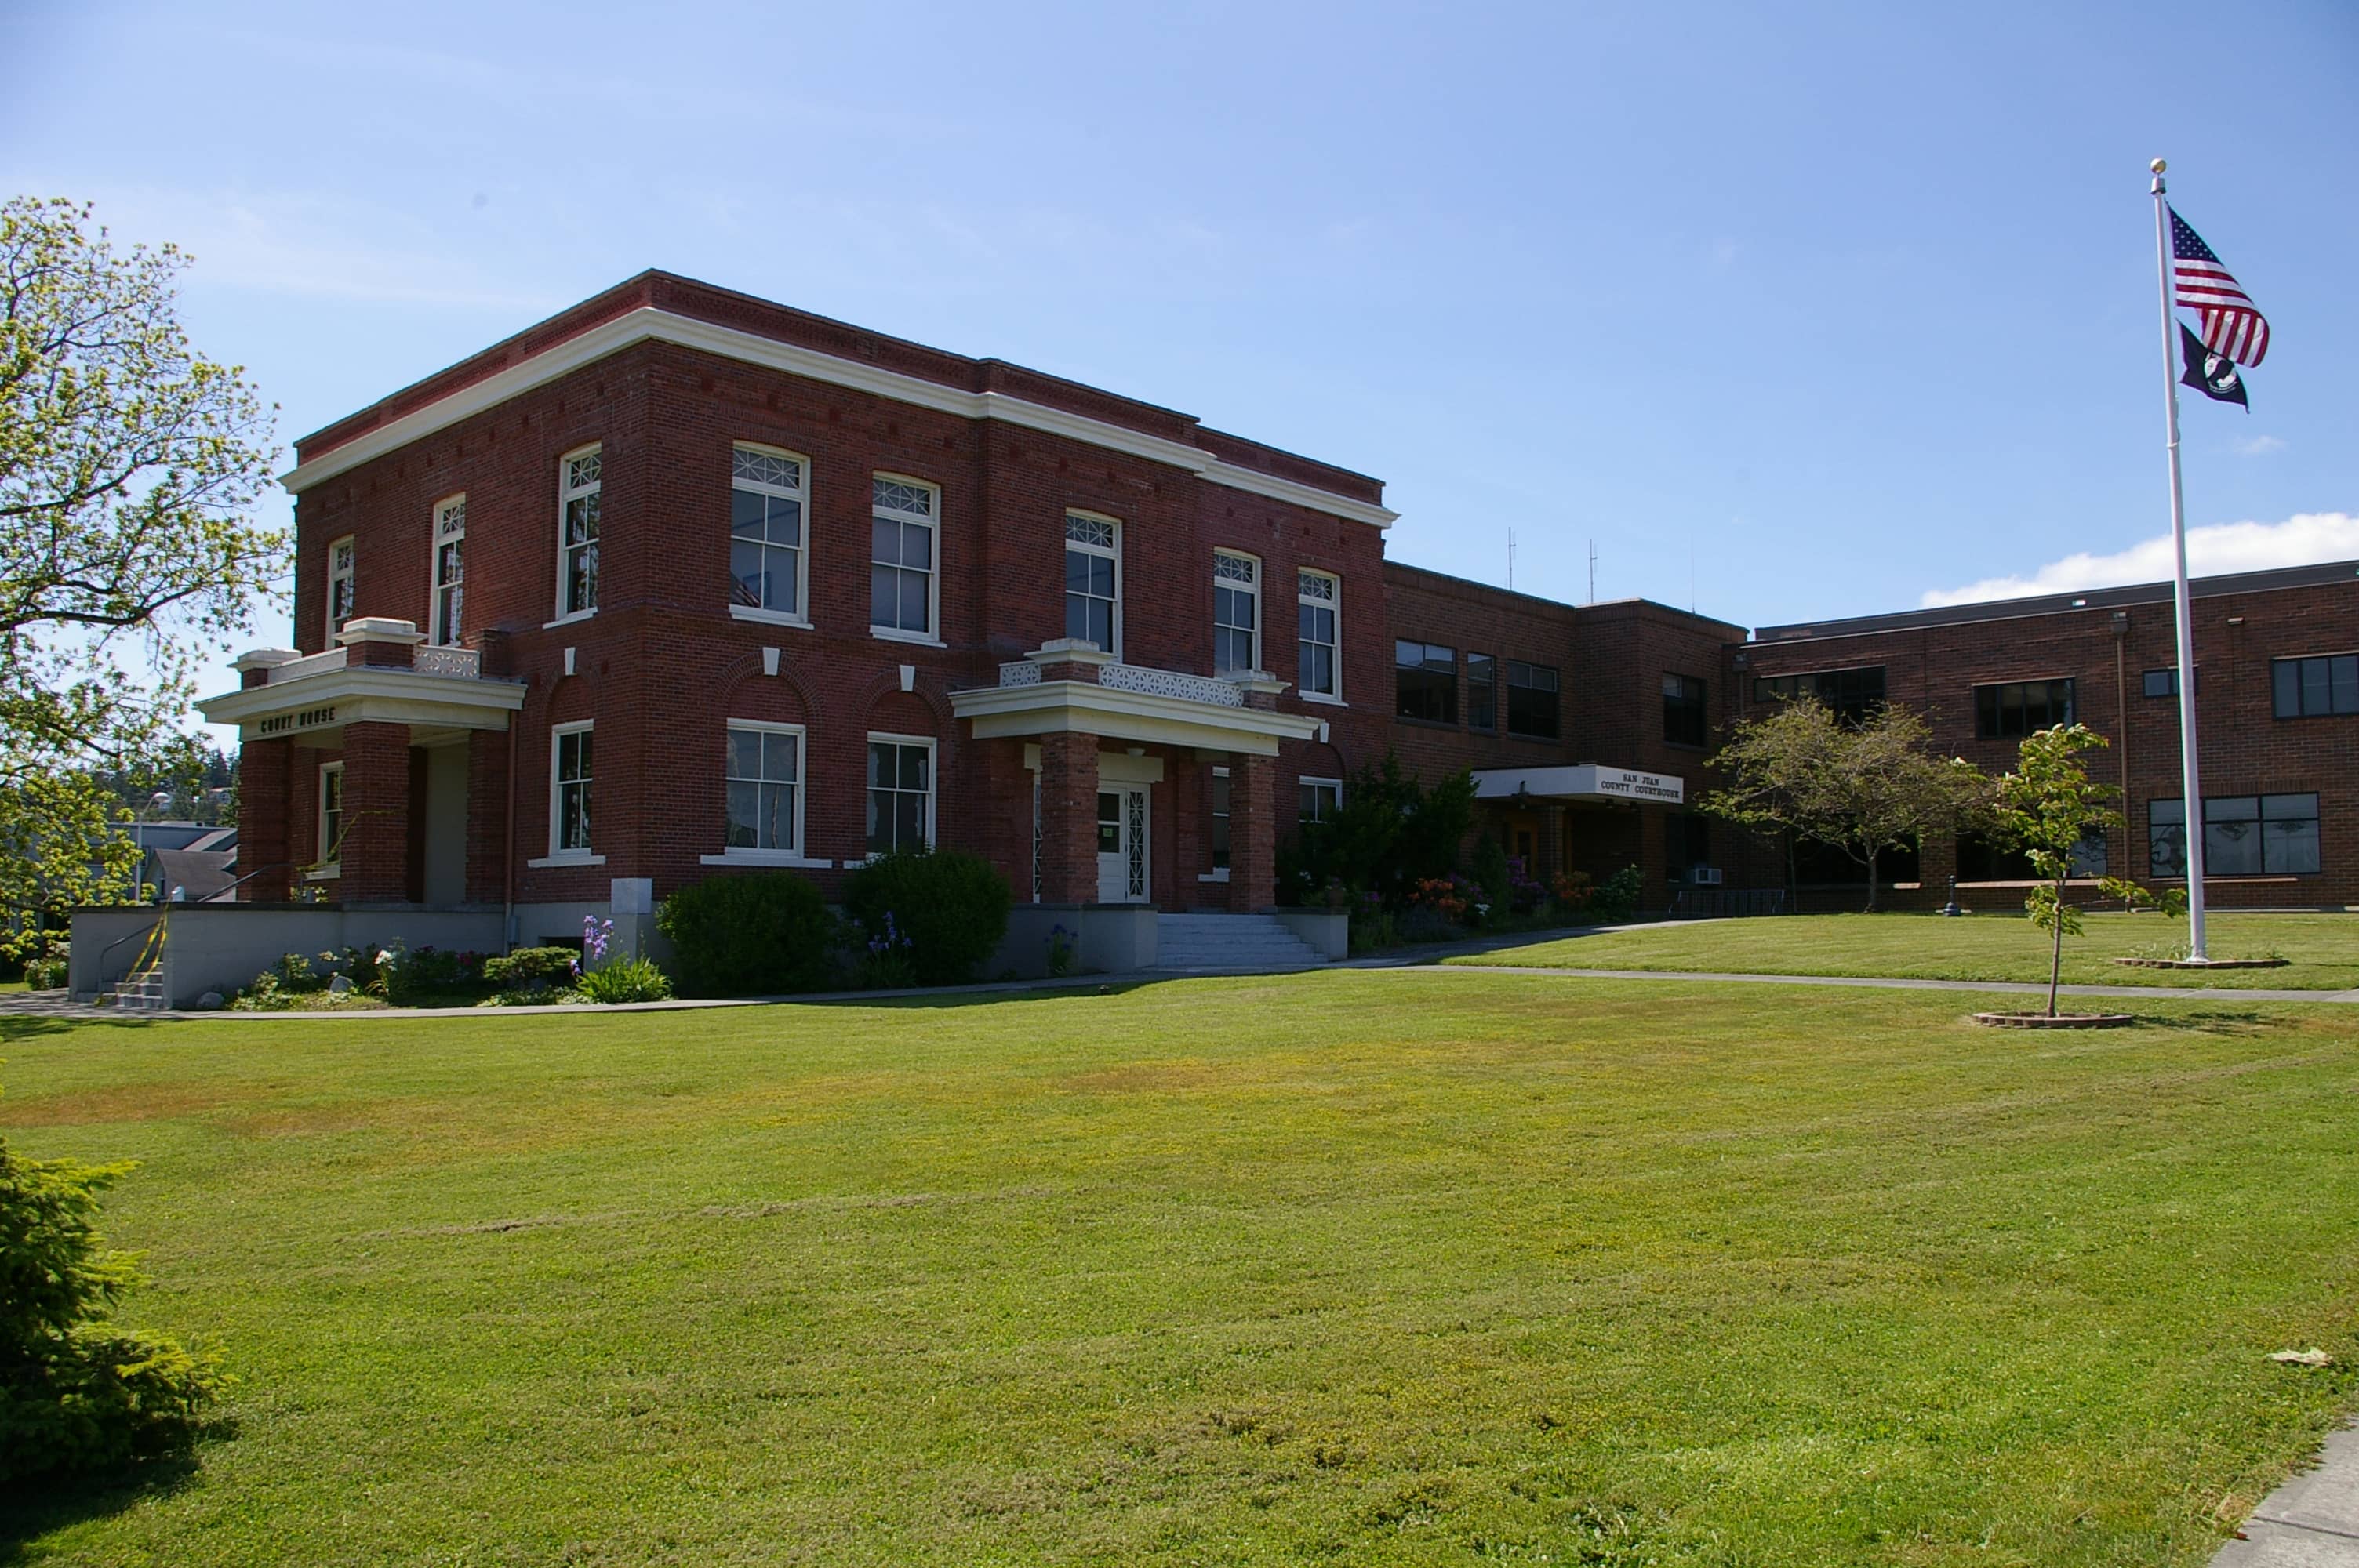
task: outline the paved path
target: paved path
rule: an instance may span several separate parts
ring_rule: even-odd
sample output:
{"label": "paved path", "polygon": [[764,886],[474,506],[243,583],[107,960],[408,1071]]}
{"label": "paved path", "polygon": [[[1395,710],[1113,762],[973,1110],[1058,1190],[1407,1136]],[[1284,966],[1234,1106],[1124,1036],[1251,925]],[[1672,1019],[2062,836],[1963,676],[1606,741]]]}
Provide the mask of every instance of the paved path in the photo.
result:
{"label": "paved path", "polygon": [[2359,1429],[2347,1427],[2330,1437],[2316,1467],[2295,1476],[2260,1503],[2235,1539],[2225,1544],[2212,1560],[2212,1568],[2359,1568]]}
{"label": "paved path", "polygon": [[[1398,967],[1427,973],[1505,974],[1575,979],[1698,982],[1937,990],[1962,992],[2047,995],[2044,983],[1714,972],[1572,968],[1419,962]],[[2190,987],[2068,985],[2059,987],[2060,995],[2143,999],[2190,999],[2245,1001],[2359,1003],[2359,990],[2338,991]]]}

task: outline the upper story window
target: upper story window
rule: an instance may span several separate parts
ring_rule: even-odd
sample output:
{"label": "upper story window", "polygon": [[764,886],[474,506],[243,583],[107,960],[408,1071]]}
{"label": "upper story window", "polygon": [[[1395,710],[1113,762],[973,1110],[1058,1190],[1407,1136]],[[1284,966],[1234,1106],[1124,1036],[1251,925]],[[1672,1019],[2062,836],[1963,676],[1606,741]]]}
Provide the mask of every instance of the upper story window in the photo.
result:
{"label": "upper story window", "polygon": [[866,848],[871,854],[926,847],[933,842],[933,742],[930,739],[872,734],[869,739],[866,825]]}
{"label": "upper story window", "polygon": [[435,509],[429,642],[438,644],[456,644],[462,636],[463,557],[466,529],[466,501],[463,495],[439,503]]}
{"label": "upper story window", "polygon": [[1669,742],[1700,747],[1706,744],[1707,721],[1706,682],[1701,678],[1668,674],[1661,678],[1664,740]]}
{"label": "upper story window", "polygon": [[[2180,694],[2179,673],[2175,667],[2146,670],[2142,677],[2142,690],[2145,697],[2150,698],[2173,697]],[[2196,676],[2196,689],[2200,692],[2201,674],[2199,665]]]}
{"label": "upper story window", "polygon": [[2074,683],[2070,677],[1977,687],[1974,690],[1978,738],[1999,739],[2024,737],[2052,727],[2073,723]]}
{"label": "upper story window", "polygon": [[1495,731],[1498,728],[1497,705],[1497,661],[1493,654],[1470,651],[1466,655],[1466,696],[1468,726],[1475,730]]}
{"label": "upper story window", "polygon": [[800,621],[804,615],[806,576],[805,531],[807,465],[803,458],[782,451],[742,443],[733,446],[730,551],[733,608],[761,611]]}
{"label": "upper story window", "polygon": [[2275,716],[2280,718],[2359,714],[2359,654],[2276,659],[2271,662]]}
{"label": "upper story window", "polygon": [[1560,738],[1560,685],[1558,669],[1509,659],[1506,661],[1507,731],[1512,735],[1528,738],[1553,740]]}
{"label": "upper story window", "polygon": [[1065,637],[1088,642],[1109,654],[1120,654],[1119,523],[1112,518],[1071,511],[1065,516]]}
{"label": "upper story window", "polygon": [[1332,573],[1306,568],[1298,571],[1299,691],[1304,695],[1340,697],[1339,649],[1340,578]]}
{"label": "upper story window", "polygon": [[725,766],[726,849],[799,854],[802,841],[802,796],[799,789],[804,732],[799,726],[732,719],[727,727],[727,758]]}
{"label": "upper story window", "polygon": [[1886,667],[1867,666],[1754,679],[1753,696],[1756,701],[1784,700],[1808,696],[1829,708],[1839,719],[1854,724],[1864,721],[1874,709],[1884,705],[1886,698]]}
{"label": "upper story window", "polygon": [[880,474],[872,477],[871,630],[891,636],[924,640],[934,639],[936,623],[939,490],[922,481]]}
{"label": "upper story window", "polygon": [[1216,674],[1259,671],[1259,562],[1253,557],[1223,550],[1214,551],[1214,669]]}
{"label": "upper story window", "polygon": [[356,546],[354,537],[348,535],[332,541],[328,548],[327,619],[327,641],[332,644],[336,635],[354,614],[354,597],[356,582]]}
{"label": "upper story window", "polygon": [[591,849],[591,793],[592,775],[592,725],[586,721],[557,726],[552,731],[552,747],[550,855],[587,854]]}
{"label": "upper story window", "polygon": [[1456,652],[1453,648],[1410,640],[1396,640],[1397,714],[1403,718],[1453,724],[1457,721]]}
{"label": "upper story window", "polygon": [[601,448],[592,447],[560,459],[560,574],[558,611],[560,617],[591,613],[598,607],[600,514],[603,463]]}

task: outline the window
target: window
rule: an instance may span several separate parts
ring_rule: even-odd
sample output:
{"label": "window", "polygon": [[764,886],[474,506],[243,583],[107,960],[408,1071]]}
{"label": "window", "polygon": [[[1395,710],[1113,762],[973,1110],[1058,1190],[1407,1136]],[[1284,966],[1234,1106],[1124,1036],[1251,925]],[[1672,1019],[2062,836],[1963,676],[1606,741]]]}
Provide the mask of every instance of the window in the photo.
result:
{"label": "window", "polygon": [[921,482],[876,474],[872,480],[871,630],[917,639],[932,639],[934,627],[938,490]]}
{"label": "window", "polygon": [[601,448],[594,447],[567,456],[560,460],[560,510],[559,617],[589,614],[598,607],[600,515],[603,464]]}
{"label": "window", "polygon": [[2272,660],[2272,675],[2275,715],[2279,719],[2359,713],[2359,653]]}
{"label": "window", "polygon": [[335,762],[323,764],[319,773],[318,861],[323,868],[339,864],[343,829],[342,791],[344,762]]}
{"label": "window", "polygon": [[[2179,695],[2180,687],[2177,668],[2163,668],[2145,671],[2142,679],[2143,695],[2149,698],[2174,697]],[[2196,677],[2196,689],[2200,692],[2201,674],[2199,665]]]}
{"label": "window", "polygon": [[1298,634],[1299,659],[1299,691],[1307,696],[1340,697],[1338,615],[1340,609],[1340,579],[1332,574],[1304,568],[1298,572]]}
{"label": "window", "polygon": [[2068,678],[1976,687],[1974,690],[1978,738],[2001,739],[2024,737],[2049,728],[2073,723],[2074,681]]}
{"label": "window", "polygon": [[1396,640],[1397,715],[1403,718],[1452,725],[1457,721],[1456,653],[1452,648],[1408,640]]}
{"label": "window", "polygon": [[1069,511],[1065,519],[1065,637],[1088,642],[1108,654],[1119,656],[1119,524],[1114,519]]}
{"label": "window", "polygon": [[1706,682],[1700,678],[1666,674],[1661,680],[1664,738],[1667,742],[1701,747],[1706,744]]}
{"label": "window", "polygon": [[462,635],[463,551],[466,525],[466,501],[462,495],[438,503],[434,511],[428,642],[433,644],[457,644]]}
{"label": "window", "polygon": [[1553,667],[1527,664],[1511,659],[1506,661],[1506,729],[1510,735],[1548,740],[1559,739],[1559,672]]}
{"label": "window", "polygon": [[869,737],[866,833],[868,853],[875,855],[898,849],[919,849],[933,843],[933,741],[923,738],[873,735]]}
{"label": "window", "polygon": [[550,849],[551,856],[587,855],[591,849],[591,791],[592,773],[592,732],[589,721],[557,726],[552,732],[551,816]]}
{"label": "window", "polygon": [[[1961,882],[2034,881],[2042,880],[2025,849],[1999,843],[1976,833],[1963,831],[1955,839],[1956,872]],[[2074,878],[2098,878],[2107,875],[2109,860],[2107,840],[2101,831],[2082,839],[2072,850],[2071,874]]]}
{"label": "window", "polygon": [[1471,652],[1466,654],[1467,721],[1470,728],[1495,732],[1497,729],[1497,665],[1493,654]]}
{"label": "window", "polygon": [[1341,808],[1342,781],[1335,779],[1303,777],[1299,780],[1299,824],[1309,824],[1328,821]]}
{"label": "window", "polygon": [[787,452],[745,444],[733,446],[730,547],[733,609],[761,611],[799,621],[804,617],[806,557],[804,533],[807,499],[805,460]]}
{"label": "window", "polygon": [[347,622],[353,617],[356,578],[356,545],[352,535],[334,540],[329,546],[329,569],[327,600],[327,640],[331,644]]}
{"label": "window", "polygon": [[1255,672],[1260,669],[1258,641],[1258,562],[1252,557],[1226,551],[1215,551],[1213,567],[1214,587],[1214,673]]}
{"label": "window", "polygon": [[1229,769],[1223,767],[1213,769],[1210,799],[1210,831],[1212,864],[1216,873],[1225,874],[1231,864],[1231,782]]}
{"label": "window", "polygon": [[1753,695],[1756,701],[1784,700],[1809,696],[1828,708],[1838,719],[1857,725],[1886,700],[1886,667],[1865,666],[1840,670],[1755,678]]}
{"label": "window", "polygon": [[802,800],[799,784],[804,732],[797,726],[734,719],[727,727],[725,788],[727,823],[725,847],[731,850],[776,851],[789,855],[799,854],[802,841]]}
{"label": "window", "polygon": [[[2204,802],[2206,876],[2314,874],[2321,870],[2319,797],[2314,794],[2207,798]],[[2158,877],[2183,877],[2187,874],[2184,800],[2162,797],[2148,802],[2150,874]]]}
{"label": "window", "polygon": [[1667,868],[1670,881],[1686,881],[1696,868],[1710,868],[1712,861],[1710,819],[1697,813],[1685,811],[1667,815],[1665,818]]}

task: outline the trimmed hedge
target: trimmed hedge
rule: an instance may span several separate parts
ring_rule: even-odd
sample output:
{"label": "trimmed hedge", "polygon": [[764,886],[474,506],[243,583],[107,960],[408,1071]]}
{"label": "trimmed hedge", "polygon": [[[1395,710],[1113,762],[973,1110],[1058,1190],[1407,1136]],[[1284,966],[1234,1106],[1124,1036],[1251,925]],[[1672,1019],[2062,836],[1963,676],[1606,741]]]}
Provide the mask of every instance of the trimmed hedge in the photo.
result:
{"label": "trimmed hedge", "polygon": [[960,984],[972,979],[977,967],[993,956],[1006,934],[1012,894],[1008,883],[986,860],[955,850],[897,850],[871,860],[848,877],[843,896],[846,912],[872,942],[888,937],[908,946],[909,964],[919,985]]}
{"label": "trimmed hedge", "polygon": [[674,945],[673,968],[680,994],[690,997],[770,995],[823,989],[830,982],[836,926],[815,883],[785,871],[723,874],[681,888],[662,903],[656,925]]}

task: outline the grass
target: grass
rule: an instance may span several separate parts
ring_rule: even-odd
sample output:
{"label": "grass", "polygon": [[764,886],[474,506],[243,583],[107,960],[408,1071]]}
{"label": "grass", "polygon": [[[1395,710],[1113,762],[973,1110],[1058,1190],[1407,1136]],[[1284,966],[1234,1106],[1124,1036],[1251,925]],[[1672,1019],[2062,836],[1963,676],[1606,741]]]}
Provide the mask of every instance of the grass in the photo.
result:
{"label": "grass", "polygon": [[[237,1375],[233,1432],[188,1468],[119,1491],[18,1498],[0,1506],[0,1562],[88,1564],[1386,1563],[2196,1565],[2359,1396],[2359,1165],[2349,1159],[2359,1011],[2158,998],[2137,1030],[2034,1038],[1973,1029],[1955,995],[1812,992],[1408,972],[1337,972],[993,1000],[585,1016],[89,1023],[8,1020],[2,1125],[26,1153],[145,1161],[110,1200],[110,1230],[158,1276],[127,1316],[223,1345]],[[2340,1358],[2324,1371],[2271,1365],[2267,1352],[2318,1344]]]}
{"label": "grass", "polygon": [[[1919,914],[1813,915],[1700,922],[1581,936],[1443,961],[1479,965],[2047,982],[2050,940],[2018,912],[1951,919]],[[2214,914],[2208,922],[2208,947],[2215,958],[2279,957],[2292,960],[2286,968],[2201,972],[2126,968],[2109,961],[2114,957],[2165,957],[2184,949],[2186,923],[2152,914],[2088,914],[2086,934],[2064,941],[2063,982],[2158,987],[2341,990],[2359,988],[2359,914]]]}

